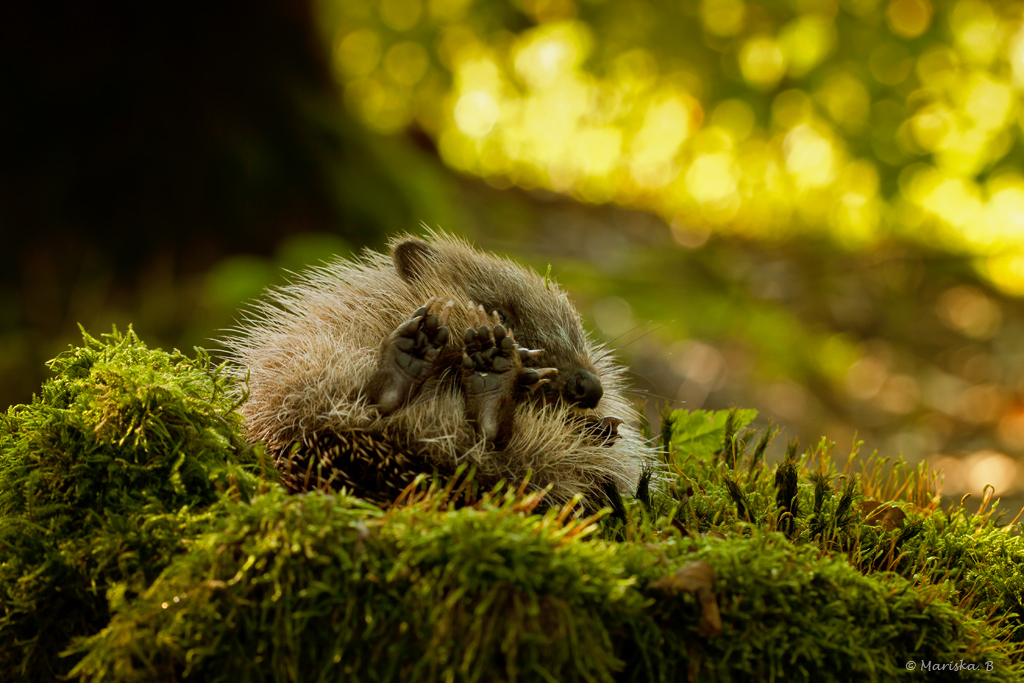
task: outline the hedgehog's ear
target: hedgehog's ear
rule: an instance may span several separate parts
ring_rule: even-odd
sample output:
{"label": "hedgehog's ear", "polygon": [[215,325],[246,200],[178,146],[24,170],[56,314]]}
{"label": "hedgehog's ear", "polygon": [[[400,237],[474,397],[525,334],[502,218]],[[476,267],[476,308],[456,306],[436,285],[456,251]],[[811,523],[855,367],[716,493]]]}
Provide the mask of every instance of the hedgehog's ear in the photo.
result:
{"label": "hedgehog's ear", "polygon": [[417,237],[410,237],[396,244],[392,250],[392,257],[396,270],[403,279],[407,281],[418,280],[429,261],[433,259],[435,251],[427,243]]}

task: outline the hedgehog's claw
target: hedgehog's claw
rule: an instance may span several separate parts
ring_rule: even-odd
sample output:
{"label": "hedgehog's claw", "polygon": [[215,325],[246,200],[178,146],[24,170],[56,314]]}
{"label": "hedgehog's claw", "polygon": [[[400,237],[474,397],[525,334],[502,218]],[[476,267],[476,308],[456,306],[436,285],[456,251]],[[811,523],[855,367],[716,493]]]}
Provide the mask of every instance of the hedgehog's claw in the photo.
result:
{"label": "hedgehog's claw", "polygon": [[623,423],[622,419],[612,416],[606,416],[601,418],[600,422],[602,426],[611,431],[612,434],[617,434],[617,427]]}
{"label": "hedgehog's claw", "polygon": [[435,297],[431,297],[421,306],[414,311],[411,318],[422,318],[426,316],[433,306],[437,298]]}
{"label": "hedgehog's claw", "polygon": [[550,379],[542,379],[537,382],[526,387],[530,393],[534,393],[537,389],[545,384],[552,382]]}
{"label": "hedgehog's claw", "polygon": [[518,383],[532,392],[544,384],[551,382],[553,377],[559,372],[556,368],[544,368],[536,369],[530,368],[522,371],[517,379]]}
{"label": "hedgehog's claw", "polygon": [[589,434],[601,440],[602,445],[609,446],[613,444],[618,435],[618,427],[623,423],[622,419],[612,416],[598,416],[588,415],[584,420],[584,430]]}
{"label": "hedgehog's claw", "polygon": [[533,349],[519,348],[518,351],[521,361],[525,362],[531,358],[544,354],[544,349]]}
{"label": "hedgehog's claw", "polygon": [[448,322],[449,316],[454,306],[454,300],[449,300],[444,306],[439,317],[440,321],[442,327],[446,327]]}

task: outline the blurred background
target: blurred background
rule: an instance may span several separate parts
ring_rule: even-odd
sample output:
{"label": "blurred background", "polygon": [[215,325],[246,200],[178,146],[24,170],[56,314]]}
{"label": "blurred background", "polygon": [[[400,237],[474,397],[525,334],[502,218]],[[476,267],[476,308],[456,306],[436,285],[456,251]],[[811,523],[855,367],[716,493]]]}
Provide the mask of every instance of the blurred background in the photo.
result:
{"label": "blurred background", "polygon": [[884,454],[945,469],[945,493],[957,498],[991,483],[1015,512],[1024,500],[1024,6],[1022,0],[701,0],[263,0],[181,3],[116,0],[61,5],[13,0],[0,27],[5,104],[0,108],[0,406],[28,401],[48,374],[43,362],[79,339],[78,322],[94,335],[131,323],[146,342],[168,348],[211,347],[243,303],[302,266],[384,244],[388,235],[437,225],[552,274],[570,290],[593,334],[609,342],[634,370],[637,395],[654,421],[665,408],[753,407],[806,445],[833,438],[843,454],[857,438]]}

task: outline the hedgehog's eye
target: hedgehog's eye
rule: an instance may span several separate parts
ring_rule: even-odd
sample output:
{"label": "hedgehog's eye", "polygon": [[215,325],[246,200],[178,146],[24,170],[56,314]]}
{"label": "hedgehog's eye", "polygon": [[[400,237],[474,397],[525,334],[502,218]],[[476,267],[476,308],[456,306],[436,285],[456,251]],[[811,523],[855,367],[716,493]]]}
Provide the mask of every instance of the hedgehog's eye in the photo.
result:
{"label": "hedgehog's eye", "polygon": [[496,312],[502,325],[509,327],[511,326],[510,316],[505,308],[499,306],[489,305],[485,305],[485,309],[489,312]]}
{"label": "hedgehog's eye", "polygon": [[515,328],[516,323],[514,317],[504,308],[498,307],[495,309],[503,326],[511,329]]}
{"label": "hedgehog's eye", "polygon": [[509,306],[497,305],[493,304],[483,304],[487,312],[496,312],[502,325],[510,329],[516,329],[516,318],[514,314],[512,314]]}

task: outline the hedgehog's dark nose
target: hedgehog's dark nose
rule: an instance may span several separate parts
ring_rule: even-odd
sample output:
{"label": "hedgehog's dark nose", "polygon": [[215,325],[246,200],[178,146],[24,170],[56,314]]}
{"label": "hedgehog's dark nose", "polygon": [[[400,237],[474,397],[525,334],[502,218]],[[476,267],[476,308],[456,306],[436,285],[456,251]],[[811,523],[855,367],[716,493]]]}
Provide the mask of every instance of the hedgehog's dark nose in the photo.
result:
{"label": "hedgehog's dark nose", "polygon": [[603,388],[597,376],[585,370],[579,369],[570,374],[562,389],[563,398],[567,401],[583,408],[595,408],[603,395]]}

